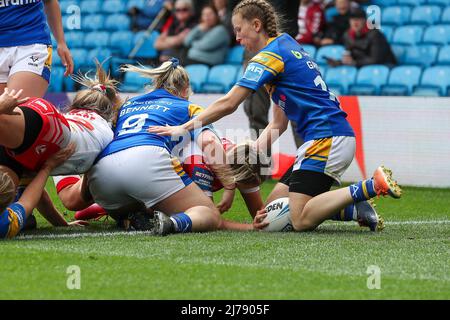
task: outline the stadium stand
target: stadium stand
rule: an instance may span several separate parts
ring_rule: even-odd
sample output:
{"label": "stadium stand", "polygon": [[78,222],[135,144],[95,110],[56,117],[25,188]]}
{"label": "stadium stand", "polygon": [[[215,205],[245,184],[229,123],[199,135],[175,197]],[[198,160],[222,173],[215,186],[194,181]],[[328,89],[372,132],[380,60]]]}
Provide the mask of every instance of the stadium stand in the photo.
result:
{"label": "stadium stand", "polygon": [[[311,45],[304,45],[304,49],[317,63],[331,90],[339,94],[365,94],[447,96],[450,83],[442,77],[448,76],[450,64],[450,0],[372,0],[371,4],[381,6],[381,30],[390,44],[398,60],[398,66],[391,69],[384,66],[370,66],[359,69],[352,67],[331,67],[327,65],[325,57],[340,59],[345,49],[339,45],[331,45],[318,48]],[[72,29],[65,23],[65,36],[75,62],[75,69],[84,72],[93,65],[93,59],[97,54],[100,61],[106,60],[106,67],[110,66],[113,76],[120,76],[117,71],[121,63],[135,63],[127,57],[144,32],[134,33],[130,31],[130,20],[126,13],[130,7],[143,7],[145,0],[108,0],[104,1],[84,0],[61,0],[60,4],[64,22],[73,14],[73,5],[79,6],[81,14],[81,29]],[[197,65],[186,67],[192,79],[192,85],[195,92],[226,92],[242,74],[242,46],[231,47],[224,64],[210,68],[205,65]],[[68,78],[60,79],[62,62],[54,50],[53,58],[53,80],[60,83],[50,85],[50,91],[74,91],[74,82]],[[136,59],[156,59],[159,53],[152,46],[158,34],[155,30],[136,54]],[[137,89],[137,85],[129,75],[123,88]],[[326,10],[326,18],[330,19],[336,13],[334,7]],[[52,39],[55,48],[57,43]]]}

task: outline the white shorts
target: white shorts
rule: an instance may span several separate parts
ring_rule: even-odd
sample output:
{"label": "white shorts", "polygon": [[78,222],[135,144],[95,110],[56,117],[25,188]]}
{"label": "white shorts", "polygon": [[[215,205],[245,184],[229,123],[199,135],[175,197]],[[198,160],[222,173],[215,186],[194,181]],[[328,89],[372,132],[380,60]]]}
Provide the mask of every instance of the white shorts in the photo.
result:
{"label": "white shorts", "polygon": [[306,142],[298,149],[296,159],[293,168],[293,172],[297,170],[305,170],[319,172],[323,173],[333,178],[337,183],[341,183],[340,178],[345,171],[350,165],[354,157],[356,149],[356,140],[354,137],[342,136],[336,136],[334,137],[324,138],[316,140],[311,140]]}
{"label": "white shorts", "polygon": [[107,210],[116,210],[128,205],[139,203],[144,203],[147,208],[151,207],[189,185],[192,181],[184,171],[181,164],[177,158],[171,157],[170,153],[164,148],[155,146],[138,146],[114,153],[103,158],[92,168],[89,180],[89,188],[95,202]]}
{"label": "white shorts", "polygon": [[34,44],[32,45],[0,48],[0,83],[7,83],[9,77],[18,72],[31,72],[44,78],[48,82],[50,81],[50,77],[52,58],[52,46],[41,44]]}

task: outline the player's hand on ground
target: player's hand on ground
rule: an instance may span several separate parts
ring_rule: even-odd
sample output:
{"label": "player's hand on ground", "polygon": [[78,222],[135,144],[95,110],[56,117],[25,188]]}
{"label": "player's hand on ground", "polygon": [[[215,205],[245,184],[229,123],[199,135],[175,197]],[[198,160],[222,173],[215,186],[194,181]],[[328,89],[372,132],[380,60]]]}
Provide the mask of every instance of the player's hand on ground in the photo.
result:
{"label": "player's hand on ground", "polygon": [[14,110],[17,106],[26,101],[30,98],[29,97],[21,98],[21,96],[23,92],[22,88],[16,92],[16,90],[12,89],[5,88],[4,91],[0,97],[0,114],[17,114]]}
{"label": "player's hand on ground", "polygon": [[231,190],[225,189],[223,193],[221,201],[215,206],[219,209],[219,210],[221,214],[229,210],[231,207],[233,203],[235,192],[234,188],[233,190]]}
{"label": "player's hand on ground", "polygon": [[60,150],[56,153],[51,156],[45,163],[44,166],[52,170],[57,167],[63,163],[72,156],[76,149],[76,144],[72,143],[67,146],[67,147]]}
{"label": "player's hand on ground", "polygon": [[260,230],[264,228],[269,225],[269,222],[263,222],[267,215],[266,209],[265,208],[261,210],[258,210],[254,218],[253,222],[253,226],[255,230]]}
{"label": "player's hand on ground", "polygon": [[187,130],[182,127],[184,126],[171,126],[165,125],[167,126],[153,126],[149,127],[147,131],[150,133],[152,133],[165,136],[170,136],[179,137],[184,136],[189,133],[188,132]]}
{"label": "player's hand on ground", "polygon": [[89,226],[89,222],[88,221],[80,220],[77,220],[73,221],[69,222],[68,221],[67,226],[71,227],[75,226],[76,227],[80,227]]}
{"label": "player's hand on ground", "polygon": [[73,73],[74,68],[74,64],[73,59],[69,50],[66,43],[62,43],[57,45],[57,52],[61,59],[62,66],[63,65],[66,69],[64,75],[66,77]]}

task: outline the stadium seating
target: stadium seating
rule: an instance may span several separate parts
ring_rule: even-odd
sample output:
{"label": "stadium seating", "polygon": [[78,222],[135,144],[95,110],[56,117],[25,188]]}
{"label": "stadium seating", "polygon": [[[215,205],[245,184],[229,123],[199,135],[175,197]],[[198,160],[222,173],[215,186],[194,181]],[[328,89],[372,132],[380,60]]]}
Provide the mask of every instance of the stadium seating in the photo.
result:
{"label": "stadium seating", "polygon": [[347,66],[341,66],[337,67],[328,69],[325,79],[329,89],[334,93],[338,95],[346,95],[348,92],[348,87],[355,82],[357,74],[357,70],[355,67]]}
{"label": "stadium seating", "polygon": [[443,45],[450,44],[450,25],[436,25],[434,26],[430,26],[426,29],[424,33],[422,42],[425,43]]}
{"label": "stadium seating", "polygon": [[324,58],[330,58],[334,59],[339,60],[342,58],[343,53],[346,49],[341,45],[330,45],[319,48],[316,55],[316,62],[319,64],[326,64],[326,59]]}
{"label": "stadium seating", "polygon": [[133,40],[134,34],[130,31],[117,31],[113,33],[112,32],[110,39],[110,44],[111,50],[118,52],[120,56],[126,56],[129,54],[133,47]]}
{"label": "stadium seating", "polygon": [[84,43],[84,41],[85,33],[84,33],[80,31],[71,31],[65,33],[65,38],[66,42],[70,49],[71,48],[82,48]]}
{"label": "stadium seating", "polygon": [[415,7],[413,11],[412,12],[410,22],[412,24],[421,24],[432,25],[438,22],[440,18],[441,14],[441,8],[438,6],[427,5],[425,6],[421,6]]}
{"label": "stadium seating", "polygon": [[136,73],[132,72],[126,72],[124,78],[123,84],[121,85],[120,90],[123,92],[141,92],[145,91],[145,86],[150,85],[151,83],[151,79],[145,78]]}
{"label": "stadium seating", "polygon": [[190,80],[191,86],[194,92],[201,92],[203,84],[206,82],[209,70],[209,68],[207,65],[199,64],[192,64],[194,65],[190,65],[186,66],[186,70],[190,76]]}
{"label": "stadium seating", "polygon": [[437,62],[440,65],[450,65],[450,45],[448,45],[441,47],[441,48],[438,55]]}
{"label": "stadium seating", "polygon": [[132,7],[143,8],[145,4],[145,0],[131,0],[127,1],[127,9],[131,9]]}
{"label": "stadium seating", "polygon": [[63,81],[65,69],[64,67],[56,66],[58,67],[53,67],[51,73],[51,78],[48,90],[50,92],[59,92],[63,91]]}
{"label": "stadium seating", "polygon": [[381,86],[386,83],[389,73],[389,68],[383,65],[371,65],[362,67],[359,71],[357,77],[356,84],[350,86],[350,93],[353,95],[375,95],[379,94]]}
{"label": "stadium seating", "polygon": [[442,96],[447,94],[448,87],[450,86],[450,66],[435,66],[426,69],[423,73],[420,85],[415,90],[413,94],[418,95],[420,94],[434,96]]}
{"label": "stadium seating", "polygon": [[242,65],[244,57],[244,47],[239,45],[232,47],[228,52],[225,60],[225,64],[229,64]]}
{"label": "stadium seating", "polygon": [[85,68],[90,69],[94,69],[95,67],[95,59],[98,59],[99,63],[103,63],[104,68],[109,71],[110,63],[111,63],[110,59],[112,55],[111,50],[107,48],[96,48],[89,51],[85,63]]}
{"label": "stadium seating", "polygon": [[105,21],[104,27],[106,30],[117,31],[125,31],[130,30],[130,19],[127,15],[123,14],[112,14],[107,17]]}
{"label": "stadium seating", "polygon": [[382,25],[381,30],[385,37],[388,42],[391,42],[393,37],[394,31],[395,30],[393,26],[386,25]]}
{"label": "stadium seating", "polygon": [[66,0],[64,1],[60,1],[60,7],[62,15],[70,13],[68,11],[68,9],[73,5],[79,6],[80,2],[76,0]]}
{"label": "stadium seating", "polygon": [[450,5],[446,7],[443,12],[441,18],[441,23],[448,24],[450,24]]}
{"label": "stadium seating", "polygon": [[206,82],[202,85],[202,91],[206,93],[225,93],[229,91],[236,81],[236,75],[238,70],[236,66],[230,65],[218,65],[212,67],[209,72]]}
{"label": "stadium seating", "polygon": [[93,14],[91,15],[86,15],[82,17],[82,21],[81,26],[84,32],[85,31],[97,31],[105,28],[104,27],[105,16],[100,14]]}
{"label": "stadium seating", "polygon": [[397,3],[400,5],[406,5],[415,6],[424,4],[428,1],[426,0],[397,0]]}
{"label": "stadium seating", "polygon": [[430,66],[436,62],[438,51],[438,47],[435,45],[418,45],[416,46],[411,46],[406,49],[406,53],[403,60],[400,62],[407,64],[413,65]]}
{"label": "stadium seating", "polygon": [[443,7],[448,6],[450,6],[450,1],[448,0],[428,0],[427,4],[432,5],[439,5]]}
{"label": "stadium seating", "polygon": [[386,7],[393,6],[397,4],[397,0],[373,0],[370,2],[374,5],[377,5],[381,7]]}
{"label": "stadium seating", "polygon": [[61,59],[57,53],[55,52],[56,53],[52,54],[52,68],[56,66],[62,66],[62,62]]}
{"label": "stadium seating", "polygon": [[311,58],[314,58],[316,54],[317,50],[315,46],[312,45],[302,44],[302,46],[304,50],[305,51],[309,54]]}
{"label": "stadium seating", "polygon": [[105,2],[104,0],[102,7],[102,11],[109,14],[119,13],[126,12],[126,6],[125,2],[118,0],[106,0]]}
{"label": "stadium seating", "polygon": [[390,72],[389,78],[387,84],[382,86],[381,94],[384,95],[395,96],[410,95],[414,87],[419,84],[422,71],[420,67],[416,66],[400,66],[393,68]]}
{"label": "stadium seating", "polygon": [[401,26],[396,29],[394,33],[393,39],[393,43],[397,44],[410,45],[414,45],[420,42],[423,32],[423,27],[418,25],[407,25],[405,26]]}
{"label": "stadium seating", "polygon": [[[137,53],[136,52],[135,58],[146,58],[150,59],[158,57],[158,53],[157,51],[154,47],[154,43],[159,35],[159,32],[155,31],[153,31],[150,36],[146,39],[144,43],[140,48]],[[135,34],[134,40],[133,47],[139,42],[141,38],[145,36],[145,33],[146,32],[142,31]]]}
{"label": "stadium seating", "polygon": [[411,8],[407,6],[394,6],[390,7],[387,7],[383,9],[382,14],[382,26],[386,25],[393,25],[395,26],[402,25],[408,22],[410,18],[411,12]]}
{"label": "stadium seating", "polygon": [[77,70],[82,68],[85,66],[88,53],[89,52],[85,49],[72,49],[71,52],[74,62],[74,71],[77,72]]}
{"label": "stadium seating", "polygon": [[334,6],[329,8],[325,11],[325,19],[327,22],[331,22],[332,21],[334,16],[338,15],[338,11],[337,10]]}
{"label": "stadium seating", "polygon": [[[364,68],[358,70],[352,67],[344,67],[332,68],[328,66],[325,57],[340,60],[345,49],[342,45],[331,45],[319,48],[311,45],[303,45],[304,50],[317,62],[323,77],[332,91],[341,94],[429,95],[446,95],[448,90],[444,87],[434,88],[427,79],[429,73],[443,66],[450,66],[450,0],[372,0],[371,4],[381,6],[381,29],[398,60],[398,66],[387,72],[374,68],[380,73],[371,81],[364,78],[365,73],[371,73]],[[134,60],[126,59],[135,45],[143,35],[144,31],[134,34],[130,29],[130,19],[126,12],[132,7],[143,7],[146,0],[108,0],[104,1],[84,0],[61,0],[60,5],[62,10],[65,30],[65,38],[74,58],[76,70],[80,69],[84,71],[93,66],[93,55],[98,52],[100,60],[111,58],[105,65],[112,67],[112,74],[117,77],[122,76],[116,72],[121,63],[134,63]],[[243,46],[235,46],[230,49],[225,60],[227,74],[217,77],[217,70],[203,65],[186,67],[192,79],[192,85],[195,92],[225,92],[242,76]],[[136,55],[136,59],[151,59],[157,65],[158,52],[152,47],[159,33],[153,32]],[[82,16],[81,29],[68,23],[74,12],[66,10],[73,4],[80,6]],[[326,10],[326,17],[329,21],[338,12],[333,7]],[[62,66],[55,49],[53,61],[54,68]],[[73,82],[65,78],[63,88],[67,89],[73,86]],[[52,36],[52,44],[56,49],[56,41]]]}
{"label": "stadium seating", "polygon": [[85,0],[80,3],[80,8],[82,13],[85,14],[96,14],[101,12],[102,3],[101,1],[93,0]]}
{"label": "stadium seating", "polygon": [[107,47],[109,44],[109,33],[104,31],[94,31],[89,33],[88,32],[85,36],[84,41],[84,48],[89,49],[100,47]]}

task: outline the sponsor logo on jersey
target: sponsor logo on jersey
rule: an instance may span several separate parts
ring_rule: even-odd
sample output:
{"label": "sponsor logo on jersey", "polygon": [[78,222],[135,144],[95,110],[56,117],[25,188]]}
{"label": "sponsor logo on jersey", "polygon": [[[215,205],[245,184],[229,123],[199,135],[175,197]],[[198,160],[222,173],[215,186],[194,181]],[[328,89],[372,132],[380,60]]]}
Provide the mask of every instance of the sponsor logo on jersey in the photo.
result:
{"label": "sponsor logo on jersey", "polygon": [[35,152],[39,155],[40,155],[44,153],[46,151],[47,147],[46,145],[38,145],[37,147],[36,145]]}
{"label": "sponsor logo on jersey", "polygon": [[242,77],[250,81],[258,82],[262,76],[264,72],[264,66],[258,63],[252,63],[247,66],[244,76]]}

